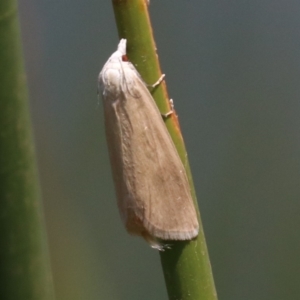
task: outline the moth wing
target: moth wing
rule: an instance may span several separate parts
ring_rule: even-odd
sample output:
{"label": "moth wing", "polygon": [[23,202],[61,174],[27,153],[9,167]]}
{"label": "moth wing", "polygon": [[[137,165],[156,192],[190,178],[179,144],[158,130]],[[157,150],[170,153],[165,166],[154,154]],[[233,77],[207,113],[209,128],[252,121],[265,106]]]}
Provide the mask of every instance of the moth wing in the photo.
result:
{"label": "moth wing", "polygon": [[170,136],[166,128],[159,111],[150,93],[140,78],[136,76],[135,88],[125,92],[123,101],[119,101],[115,116],[118,120],[121,142],[120,147],[113,156],[118,165],[123,165],[122,172],[115,176],[115,181],[119,188],[119,206],[124,215],[124,220],[128,230],[134,233],[136,224],[141,223],[141,227],[145,228],[148,233],[155,237],[168,240],[186,240],[197,236],[199,227],[195,209],[191,195],[185,170]]}

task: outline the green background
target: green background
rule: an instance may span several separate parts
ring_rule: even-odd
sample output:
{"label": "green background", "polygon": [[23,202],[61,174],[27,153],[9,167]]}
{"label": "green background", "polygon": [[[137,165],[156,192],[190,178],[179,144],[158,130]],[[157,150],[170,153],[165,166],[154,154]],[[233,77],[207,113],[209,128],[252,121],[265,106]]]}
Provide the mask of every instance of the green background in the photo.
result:
{"label": "green background", "polygon": [[[159,55],[171,97],[178,113],[190,160],[219,299],[226,300],[298,299],[300,291],[299,279],[300,175],[300,5],[298,1],[268,0],[240,1],[163,1],[151,0],[150,11]],[[144,241],[127,235],[118,215],[104,135],[102,103],[97,102],[97,76],[105,61],[116,48],[118,40],[111,3],[107,1],[88,1],[28,0],[19,2],[23,41],[39,167],[57,300],[133,299],[167,299],[158,253],[148,247]]]}

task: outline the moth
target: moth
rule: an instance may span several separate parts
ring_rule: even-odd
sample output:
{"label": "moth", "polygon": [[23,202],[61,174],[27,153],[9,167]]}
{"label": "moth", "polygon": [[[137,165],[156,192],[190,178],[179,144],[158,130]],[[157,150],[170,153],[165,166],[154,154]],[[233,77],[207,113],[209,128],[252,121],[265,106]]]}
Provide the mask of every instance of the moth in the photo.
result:
{"label": "moth", "polygon": [[130,234],[142,236],[152,247],[161,250],[165,249],[161,241],[178,240],[190,240],[198,235],[199,225],[186,173],[183,165],[171,138],[163,121],[162,116],[152,96],[137,70],[128,60],[126,54],[126,39],[121,39],[116,52],[113,53],[103,67],[98,78],[99,89],[103,100],[105,120],[105,130],[116,193],[119,212],[127,230]]}

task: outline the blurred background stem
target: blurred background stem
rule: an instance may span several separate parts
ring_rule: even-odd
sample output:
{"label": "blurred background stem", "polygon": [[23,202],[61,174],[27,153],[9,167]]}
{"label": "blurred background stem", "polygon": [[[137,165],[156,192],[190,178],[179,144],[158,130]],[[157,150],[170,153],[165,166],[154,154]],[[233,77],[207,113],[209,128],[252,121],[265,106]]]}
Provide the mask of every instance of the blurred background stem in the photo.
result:
{"label": "blurred background stem", "polygon": [[25,73],[23,64],[18,16],[17,1],[13,0],[1,0],[0,5],[0,298],[7,300],[46,300],[54,298],[43,218],[34,151],[29,114]]}
{"label": "blurred background stem", "polygon": [[[200,214],[198,210],[200,229],[197,239],[186,242],[172,242],[172,249],[164,252],[160,252],[161,260],[167,288],[169,299],[177,299],[184,300],[186,299],[213,300],[217,299],[207,248],[200,218]],[[113,4],[116,21],[120,38],[126,38],[128,41],[128,54],[130,61],[134,64],[146,83],[150,84],[156,81],[160,77],[161,73],[148,12],[148,1],[144,0],[136,0],[126,1],[112,0]],[[184,143],[179,126],[176,114],[173,114],[172,117],[167,119],[166,125],[175,144],[188,174],[190,184],[196,207],[198,207]],[[154,91],[153,96],[161,112],[165,113],[170,110],[169,99],[165,82]]]}

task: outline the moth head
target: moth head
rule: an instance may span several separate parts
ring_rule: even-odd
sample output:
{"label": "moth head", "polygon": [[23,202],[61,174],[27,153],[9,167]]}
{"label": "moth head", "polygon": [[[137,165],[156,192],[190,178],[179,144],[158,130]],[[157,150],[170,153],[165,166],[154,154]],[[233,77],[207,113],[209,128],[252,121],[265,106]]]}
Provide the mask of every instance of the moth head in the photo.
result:
{"label": "moth head", "polygon": [[127,40],[125,39],[121,39],[118,46],[117,51],[116,51],[110,56],[109,61],[111,63],[113,63],[119,61],[128,62],[128,59],[126,53],[126,48]]}

